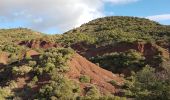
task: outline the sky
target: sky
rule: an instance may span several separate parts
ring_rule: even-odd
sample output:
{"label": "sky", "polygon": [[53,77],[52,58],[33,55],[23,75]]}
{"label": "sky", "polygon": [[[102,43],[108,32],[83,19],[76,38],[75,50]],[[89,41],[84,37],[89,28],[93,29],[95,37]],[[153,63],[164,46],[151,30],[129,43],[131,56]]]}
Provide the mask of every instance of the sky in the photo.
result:
{"label": "sky", "polygon": [[147,18],[151,20],[153,20],[165,25],[170,25],[170,0],[0,0],[0,27],[1,29],[6,28],[14,28],[21,27],[28,28],[41,32],[51,34],[63,33],[71,29],[79,26],[82,24],[94,19],[107,16],[134,16],[138,17]]}

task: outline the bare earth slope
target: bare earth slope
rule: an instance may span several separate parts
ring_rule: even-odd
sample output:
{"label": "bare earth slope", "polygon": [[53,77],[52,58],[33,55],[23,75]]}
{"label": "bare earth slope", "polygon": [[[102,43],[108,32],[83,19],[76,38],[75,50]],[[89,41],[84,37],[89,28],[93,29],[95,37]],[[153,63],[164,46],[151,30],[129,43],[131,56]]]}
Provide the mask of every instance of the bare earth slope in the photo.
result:
{"label": "bare earth slope", "polygon": [[[103,94],[108,93],[106,92],[114,93],[118,92],[115,87],[110,84],[109,81],[113,80],[117,82],[119,84],[121,84],[123,81],[124,80],[120,78],[114,74],[108,71],[103,69],[96,65],[92,63],[78,54],[75,54],[74,56],[69,63],[70,69],[70,70],[67,74],[68,77],[75,80],[79,80],[79,77],[82,75],[87,75],[91,78],[91,82],[89,83],[95,84],[99,88],[102,93],[103,91]],[[85,84],[81,83],[82,88],[88,86],[88,84]]]}

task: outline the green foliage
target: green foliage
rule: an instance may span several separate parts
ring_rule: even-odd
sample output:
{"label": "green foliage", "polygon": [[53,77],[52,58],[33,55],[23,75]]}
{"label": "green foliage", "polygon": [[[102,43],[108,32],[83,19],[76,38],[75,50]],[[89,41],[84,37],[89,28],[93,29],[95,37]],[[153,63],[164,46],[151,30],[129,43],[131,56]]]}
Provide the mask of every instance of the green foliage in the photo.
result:
{"label": "green foliage", "polygon": [[[157,66],[160,66],[164,61],[165,60],[163,56],[159,54],[158,55],[154,55],[153,59],[154,60],[150,62],[157,64]],[[158,63],[155,63],[156,62]]]}
{"label": "green foliage", "polygon": [[[124,17],[117,16],[111,17],[100,18],[83,25],[79,28],[74,29],[62,35],[44,35],[26,28],[6,29],[0,29],[0,51],[9,53],[8,65],[2,66],[2,68],[0,64],[0,100],[13,99],[22,99],[29,98],[30,94],[33,95],[31,99],[48,99],[56,100],[54,99],[65,100],[73,99],[92,100],[125,100],[126,98],[119,97],[111,95],[112,96],[105,96],[101,95],[99,90],[94,86],[89,86],[85,92],[85,96],[81,98],[80,93],[79,84],[75,83],[68,79],[62,75],[69,70],[67,63],[71,58],[74,53],[73,49],[67,48],[53,48],[44,50],[39,48],[35,49],[40,53],[40,58],[32,58],[24,52],[28,50],[28,47],[18,45],[21,41],[40,40],[51,42],[55,42],[63,45],[67,47],[79,42],[84,42],[88,44],[93,44],[93,46],[99,46],[97,47],[113,44],[111,45],[115,45],[120,42],[131,43],[137,41],[147,41],[156,43],[161,40],[161,42],[165,44],[159,46],[165,47],[169,47],[170,33],[170,27],[168,26],[160,25],[159,23],[142,18],[130,17]],[[158,72],[154,69],[150,67],[146,67],[142,70],[138,72],[133,74],[129,79],[125,85],[126,89],[126,96],[134,98],[141,100],[145,99],[148,100],[169,100],[170,90],[170,81],[169,66],[164,60],[158,50],[158,54],[154,56],[153,61],[149,61],[160,65],[165,64],[163,67],[166,71],[164,72]],[[120,69],[129,69],[134,70],[145,65],[145,59],[142,54],[133,50],[124,52],[105,54],[105,55],[96,57],[91,59],[93,62],[98,63],[106,69],[110,70],[113,72],[119,72]],[[18,90],[17,83],[12,80],[22,77],[26,77],[22,75],[28,75],[30,78],[30,80],[26,80],[27,84],[23,88]],[[41,84],[42,79],[39,78],[44,78],[44,81],[49,81],[49,83],[44,83],[37,95],[33,90],[34,86]],[[80,82],[90,84],[90,76],[80,76]],[[116,81],[109,81],[113,85],[117,85]]]}
{"label": "green foliage", "polygon": [[32,70],[32,67],[26,66],[21,66],[17,67],[13,67],[12,69],[12,73],[15,75],[24,75],[28,73]]}
{"label": "green foliage", "polygon": [[93,86],[87,87],[86,98],[93,99],[99,99],[100,95],[100,91],[96,88],[98,87],[96,87],[92,85]]}
{"label": "green foliage", "polygon": [[6,98],[12,96],[11,91],[9,88],[1,88],[0,86],[0,99],[2,100],[6,100]]}
{"label": "green foliage", "polygon": [[12,90],[13,89],[14,89],[18,87],[15,81],[11,81],[7,84],[9,85],[5,87],[0,87],[0,100],[4,100],[9,99],[14,96],[14,94]]}
{"label": "green foliage", "polygon": [[36,76],[34,76],[31,81],[26,85],[31,88],[38,82],[38,77]]}
{"label": "green foliage", "polygon": [[[150,41],[155,41],[159,39],[160,40],[165,40],[165,41],[169,39],[170,27],[168,26],[160,25],[159,23],[142,18],[132,17],[115,16],[113,17],[109,17],[101,18],[88,22],[90,23],[85,24],[78,28],[72,30],[68,32],[66,32],[65,37],[67,36],[79,34],[81,33],[87,36],[88,36],[94,40],[96,40],[92,43],[99,45],[101,45],[114,44],[115,42],[119,42],[123,41],[127,42],[131,42],[139,40]],[[73,41],[75,43],[79,41]],[[75,39],[77,38],[72,37]],[[79,39],[80,41],[82,40],[80,39]]]}
{"label": "green foliage", "polygon": [[105,96],[101,96],[98,98],[92,98],[85,96],[86,97],[81,97],[77,100],[127,100],[126,97],[122,97],[111,95],[107,95]]}
{"label": "green foliage", "polygon": [[86,34],[78,33],[74,34],[64,34],[59,38],[55,41],[58,42],[64,43],[64,44],[69,46],[74,43],[80,42],[84,41],[82,42],[86,42],[90,44],[91,44],[95,42],[95,37],[92,37]]}
{"label": "green foliage", "polygon": [[48,99],[53,98],[61,100],[66,100],[75,99],[79,93],[79,90],[76,89],[78,89],[71,81],[64,77],[58,76],[60,77],[55,76],[58,78],[55,78],[55,80],[50,81],[50,83],[44,86],[40,89],[38,98],[41,99]]}
{"label": "green foliage", "polygon": [[144,69],[140,71],[136,73],[135,73],[131,76],[127,82],[128,85],[126,86],[128,87],[127,90],[126,95],[128,96],[137,98],[139,100],[147,99],[148,100],[169,100],[170,98],[170,83],[167,81],[170,79],[164,78],[160,78],[164,75],[160,73],[156,73],[154,68],[152,68],[148,66],[147,66],[143,68]]}
{"label": "green foliage", "polygon": [[90,79],[91,80],[89,76],[85,75],[81,75],[83,76],[80,76],[79,81],[83,83],[90,83]]}
{"label": "green foliage", "polygon": [[55,66],[53,63],[48,63],[46,64],[45,65],[44,71],[47,72],[51,73],[53,70],[54,72]]}
{"label": "green foliage", "polygon": [[40,56],[40,61],[41,61],[40,65],[44,67],[45,67],[45,71],[47,72],[51,72],[55,67],[56,69],[56,71],[60,72],[64,72],[69,70],[69,67],[67,66],[67,62],[74,53],[74,52],[73,50],[68,48],[69,49],[63,48],[57,48],[59,49],[51,48],[53,49],[49,49],[45,51],[45,53]]}
{"label": "green foliage", "polygon": [[28,40],[38,38],[44,35],[42,34],[41,34],[38,32],[33,31],[29,29],[23,28],[15,28],[11,29],[0,29],[0,32],[1,36],[0,37],[3,38],[3,41],[7,41],[10,42],[8,41],[14,42],[15,41]]}
{"label": "green foliage", "polygon": [[113,80],[108,82],[114,86],[118,85],[117,84],[117,82]]}
{"label": "green foliage", "polygon": [[[128,68],[133,69],[137,69],[145,64],[144,59],[145,59],[142,55],[142,54],[134,50],[129,50],[129,51],[117,53],[112,53],[101,56],[94,57],[90,59],[91,61],[95,63],[99,63],[100,66],[104,66],[102,67],[113,72],[119,72],[120,69]],[[115,67],[110,67],[113,66]]]}
{"label": "green foliage", "polygon": [[37,64],[37,62],[35,61],[29,61],[28,64],[28,66],[35,67]]}

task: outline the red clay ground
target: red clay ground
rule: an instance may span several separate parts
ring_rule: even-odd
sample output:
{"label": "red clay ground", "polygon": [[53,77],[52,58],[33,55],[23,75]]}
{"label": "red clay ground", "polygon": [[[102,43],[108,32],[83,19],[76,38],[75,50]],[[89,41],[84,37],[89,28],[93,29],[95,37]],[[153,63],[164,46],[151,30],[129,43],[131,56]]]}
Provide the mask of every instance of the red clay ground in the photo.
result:
{"label": "red clay ground", "polygon": [[[89,83],[96,85],[100,90],[102,94],[107,94],[108,92],[112,93],[116,93],[118,92],[116,88],[109,83],[108,82],[112,80],[117,81],[115,82],[118,82],[116,83],[121,85],[123,83],[123,79],[108,71],[103,69],[96,65],[92,63],[78,54],[75,54],[73,58],[71,60],[68,65],[70,66],[70,70],[67,74],[68,77],[74,80],[78,81],[80,76],[82,75],[86,75],[90,77],[91,78],[91,82]],[[81,87],[83,88],[89,85],[90,84],[86,84],[80,83]]]}
{"label": "red clay ground", "polygon": [[9,54],[5,52],[0,52],[0,67],[2,63],[4,65],[8,63],[8,56]]}

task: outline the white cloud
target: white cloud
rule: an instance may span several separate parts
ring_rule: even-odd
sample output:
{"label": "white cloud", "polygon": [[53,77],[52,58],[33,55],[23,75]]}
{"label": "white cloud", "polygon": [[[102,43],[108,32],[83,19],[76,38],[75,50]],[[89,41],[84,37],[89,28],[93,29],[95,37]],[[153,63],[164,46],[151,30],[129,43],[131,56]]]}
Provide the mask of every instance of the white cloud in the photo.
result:
{"label": "white cloud", "polygon": [[20,21],[24,22],[25,26],[39,31],[44,31],[49,29],[52,28],[60,29],[61,31],[65,31],[72,28],[80,25],[93,19],[100,17],[105,16],[104,13],[103,9],[105,2],[109,2],[113,4],[123,4],[138,1],[136,0],[0,0],[0,22],[6,23],[10,25],[14,22]]}
{"label": "white cloud", "polygon": [[146,17],[146,18],[156,21],[161,21],[170,20],[170,14],[164,14],[160,15],[155,15]]}
{"label": "white cloud", "polygon": [[109,2],[113,4],[125,4],[133,2],[136,2],[140,0],[102,0],[105,2]]}

